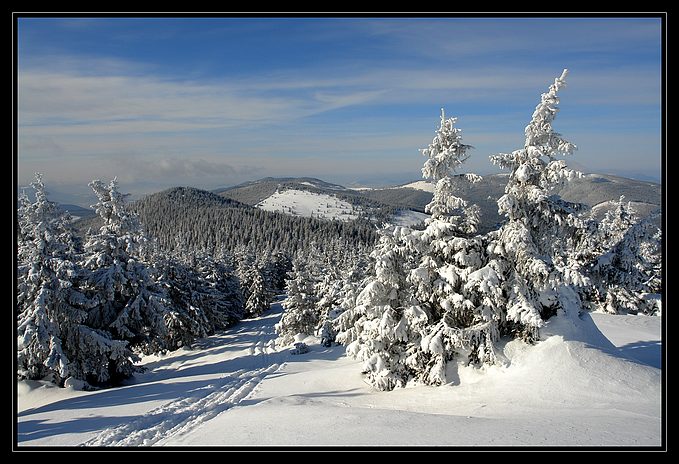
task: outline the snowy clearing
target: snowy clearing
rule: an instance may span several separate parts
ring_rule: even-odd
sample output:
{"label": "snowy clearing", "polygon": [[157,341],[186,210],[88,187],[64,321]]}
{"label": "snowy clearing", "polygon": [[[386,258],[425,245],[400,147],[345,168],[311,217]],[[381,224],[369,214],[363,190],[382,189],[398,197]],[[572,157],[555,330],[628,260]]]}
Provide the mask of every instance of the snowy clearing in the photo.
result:
{"label": "snowy clearing", "polygon": [[337,219],[343,221],[348,221],[358,218],[359,213],[354,206],[349,203],[327,194],[321,194],[300,190],[291,189],[280,192],[277,192],[258,203],[255,207],[268,211],[276,211],[295,216],[312,217],[326,219]]}
{"label": "snowy clearing", "polygon": [[[461,365],[447,373],[452,384],[441,387],[415,387],[378,393],[361,380],[360,363],[345,357],[343,347],[322,348],[313,336],[305,340],[311,352],[293,356],[288,347],[274,347],[274,326],[283,311],[278,303],[265,316],[241,322],[229,331],[201,340],[193,350],[182,349],[164,356],[150,356],[143,359],[148,371],[121,388],[88,392],[60,389],[37,382],[19,382],[18,440],[21,445],[83,445],[104,446],[157,445],[456,445],[460,446],[543,445],[612,445],[633,446],[660,445],[661,404],[659,359],[660,317],[592,315],[604,336],[598,346],[552,336],[532,347],[515,340],[504,345],[505,366],[494,366],[481,370]],[[646,349],[646,356],[637,357],[635,349]],[[547,322],[546,332],[559,332]]]}
{"label": "snowy clearing", "polygon": [[435,186],[433,182],[429,181],[416,181],[411,183],[399,186],[394,188],[410,188],[427,192],[433,193]]}
{"label": "snowy clearing", "polygon": [[411,227],[417,225],[421,223],[426,219],[430,217],[429,215],[415,211],[407,209],[403,209],[398,211],[392,218],[392,224],[395,225],[405,227]]}

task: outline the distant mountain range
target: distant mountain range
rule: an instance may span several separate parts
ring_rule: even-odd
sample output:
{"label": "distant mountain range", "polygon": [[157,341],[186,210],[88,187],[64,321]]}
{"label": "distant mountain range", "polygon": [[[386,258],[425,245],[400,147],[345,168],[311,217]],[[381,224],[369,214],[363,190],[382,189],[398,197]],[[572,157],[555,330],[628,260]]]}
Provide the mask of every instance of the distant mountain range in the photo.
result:
{"label": "distant mountain range", "polygon": [[[277,201],[281,192],[286,190],[307,191],[326,196],[324,202],[330,197],[350,203],[356,208],[388,209],[393,213],[399,210],[410,210],[423,213],[425,206],[432,200],[433,184],[421,180],[393,187],[373,189],[363,188],[352,189],[313,178],[274,178],[270,177],[214,191],[222,196],[250,205],[266,204],[278,192]],[[624,195],[626,200],[631,202],[638,215],[643,217],[659,209],[661,205],[661,186],[655,183],[602,174],[586,174],[582,177],[577,178],[554,191],[565,200],[583,204],[592,209],[594,214],[598,216],[603,215],[613,201]],[[507,174],[491,174],[483,177],[483,181],[472,185],[458,179],[459,195],[471,203],[477,204],[481,210],[482,218],[481,233],[494,228],[504,219],[497,213],[497,199],[503,195],[507,180]],[[286,209],[279,210],[294,215],[290,208]]]}
{"label": "distant mountain range", "polygon": [[[420,180],[396,186],[381,188],[351,188],[310,177],[290,177],[276,178],[268,177],[262,179],[211,191],[226,199],[234,200],[246,206],[280,212],[290,215],[326,219],[348,220],[357,216],[371,220],[376,223],[390,222],[402,225],[411,225],[423,219],[425,207],[432,199],[433,184]],[[661,188],[659,184],[610,175],[596,174],[586,174],[566,184],[554,192],[566,200],[586,205],[595,217],[600,218],[622,194],[630,202],[639,216],[644,217],[661,209]],[[479,183],[471,185],[461,180],[457,180],[460,196],[481,207],[481,233],[494,229],[504,219],[497,213],[497,199],[504,194],[508,174],[485,175]],[[89,219],[96,215],[93,210],[70,204],[61,204],[63,208],[77,219]]]}
{"label": "distant mountain range", "polygon": [[70,204],[60,204],[59,206],[70,214],[74,218],[89,218],[93,217],[97,214],[93,209],[81,207],[81,206]]}

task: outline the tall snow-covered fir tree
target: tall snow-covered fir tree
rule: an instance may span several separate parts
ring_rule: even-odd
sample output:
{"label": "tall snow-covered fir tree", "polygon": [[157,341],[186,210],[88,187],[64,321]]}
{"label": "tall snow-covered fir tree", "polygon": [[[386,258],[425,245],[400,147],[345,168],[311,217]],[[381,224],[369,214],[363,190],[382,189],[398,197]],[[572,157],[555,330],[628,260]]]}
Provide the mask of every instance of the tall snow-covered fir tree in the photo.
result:
{"label": "tall snow-covered fir tree", "polygon": [[[364,370],[370,383],[381,390],[404,386],[410,381],[437,384],[445,383],[446,363],[459,354],[466,355],[468,362],[494,362],[493,344],[499,338],[503,300],[498,272],[500,265],[486,256],[484,238],[473,236],[479,220],[478,209],[457,196],[451,181],[456,172],[468,157],[469,146],[462,143],[459,129],[455,127],[456,118],[446,119],[442,110],[440,125],[432,142],[422,153],[427,157],[423,170],[423,176],[435,183],[433,199],[426,209],[431,215],[423,232],[395,228],[391,234],[384,234],[372,255],[375,261],[376,279],[367,285],[356,300],[356,307],[342,314],[337,323],[340,332],[336,339],[348,345],[346,352],[365,361]],[[472,174],[461,175],[467,182],[476,182],[481,178]]]}
{"label": "tall snow-covered fir tree", "polygon": [[552,125],[558,111],[558,93],[565,85],[567,70],[562,73],[542,96],[525,131],[525,146],[510,153],[491,156],[491,161],[500,167],[511,169],[505,193],[498,201],[499,210],[507,219],[492,241],[492,251],[508,263],[505,267],[504,290],[508,298],[506,317],[526,341],[536,340],[544,319],[564,308],[562,297],[573,299],[568,287],[587,285],[588,281],[577,261],[569,259],[569,250],[574,248],[585,227],[578,215],[578,205],[568,203],[553,194],[553,188],[574,177],[576,173],[568,168],[560,157],[574,153],[576,146],[554,131]]}
{"label": "tall snow-covered fir tree", "polygon": [[107,185],[97,179],[90,184],[99,201],[93,206],[103,222],[101,229],[87,237],[82,265],[89,271],[86,282],[86,293],[96,304],[87,317],[90,326],[110,331],[117,338],[128,340],[132,347],[148,354],[177,347],[172,345],[168,327],[181,329],[181,325],[175,320],[180,316],[168,308],[168,301],[151,277],[145,264],[139,260],[140,250],[146,240],[136,216],[129,211],[114,179]]}
{"label": "tall snow-covered fir tree", "polygon": [[20,378],[41,379],[46,378],[60,385],[69,377],[99,384],[131,375],[134,371],[134,362],[139,359],[127,348],[127,342],[112,339],[109,333],[88,327],[85,323],[91,303],[77,288],[82,275],[75,262],[73,239],[67,227],[68,217],[48,200],[42,177],[38,174],[31,185],[35,192],[35,201],[31,202],[26,195],[21,195],[18,213],[18,281],[17,296],[18,374]]}
{"label": "tall snow-covered fir tree", "polygon": [[342,313],[335,324],[339,331],[335,340],[347,346],[347,354],[363,361],[363,372],[366,376],[366,380],[378,389],[387,390],[406,385],[413,373],[407,364],[408,359],[420,349],[414,340],[427,322],[427,314],[418,306],[413,294],[413,290],[406,280],[408,274],[417,264],[416,248],[412,242],[416,239],[411,229],[397,226],[383,229],[378,243],[370,256],[374,263],[374,274],[356,298],[355,307]]}
{"label": "tall snow-covered fir tree", "polygon": [[317,299],[315,292],[315,279],[310,274],[306,264],[301,258],[295,258],[293,262],[293,267],[289,278],[286,282],[286,288],[287,298],[281,303],[285,311],[275,327],[276,332],[279,336],[279,344],[284,345],[292,344],[298,334],[307,335],[313,335],[319,320],[316,307]]}
{"label": "tall snow-covered fir tree", "polygon": [[271,296],[267,286],[261,269],[256,266],[252,268],[252,276],[250,286],[248,290],[248,298],[245,305],[245,312],[250,317],[258,316],[268,309],[271,302]]}
{"label": "tall snow-covered fir tree", "polygon": [[[422,352],[410,360],[415,369],[414,379],[431,385],[445,383],[446,364],[456,356],[464,354],[469,362],[484,362],[491,363],[495,362],[494,343],[498,340],[503,319],[501,308],[504,304],[499,275],[501,265],[487,256],[484,237],[474,236],[479,222],[479,209],[456,196],[451,180],[468,157],[469,146],[461,143],[460,130],[455,127],[455,118],[446,120],[442,109],[441,125],[433,142],[421,152],[428,158],[423,169],[423,176],[435,182],[434,197],[426,209],[433,214],[426,222],[426,228],[420,236],[419,246],[422,257],[418,267],[409,273],[408,280],[416,290],[416,297],[428,314],[429,320],[420,343]],[[479,182],[480,176],[464,173],[461,177],[470,183]]]}

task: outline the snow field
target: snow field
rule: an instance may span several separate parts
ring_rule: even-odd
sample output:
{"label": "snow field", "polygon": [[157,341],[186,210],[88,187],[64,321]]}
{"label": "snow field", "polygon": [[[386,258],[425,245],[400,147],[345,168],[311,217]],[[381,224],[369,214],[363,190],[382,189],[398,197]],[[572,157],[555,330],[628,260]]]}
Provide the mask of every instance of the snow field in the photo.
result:
{"label": "snow field", "polygon": [[429,181],[416,181],[411,183],[397,187],[398,188],[410,188],[427,192],[433,193],[435,186],[433,182]]}
{"label": "snow field", "polygon": [[446,373],[450,384],[439,387],[417,386],[380,393],[364,383],[360,363],[344,356],[344,346],[322,348],[314,336],[302,339],[311,349],[309,353],[293,356],[287,347],[275,347],[273,326],[283,313],[280,304],[274,304],[271,311],[260,317],[244,321],[227,331],[202,340],[193,348],[143,359],[148,370],[123,387],[92,392],[36,386],[39,382],[19,382],[19,441],[20,445],[155,446],[369,445],[536,446],[637,446],[660,445],[660,369],[634,359],[625,347],[642,341],[660,346],[660,317],[592,315],[603,336],[587,336],[589,342],[564,340],[564,327],[547,322],[544,341],[532,346],[517,340],[501,345],[502,364],[479,369],[457,364]]}
{"label": "snow field", "polygon": [[349,203],[327,194],[320,194],[307,191],[290,189],[275,193],[257,204],[256,207],[268,211],[276,211],[295,216],[312,217],[323,219],[337,219],[343,221],[347,221],[359,218],[360,211]]}
{"label": "snow field", "polygon": [[426,219],[430,217],[429,215],[415,211],[404,209],[397,212],[392,219],[392,224],[397,226],[408,227],[414,226],[421,223]]}

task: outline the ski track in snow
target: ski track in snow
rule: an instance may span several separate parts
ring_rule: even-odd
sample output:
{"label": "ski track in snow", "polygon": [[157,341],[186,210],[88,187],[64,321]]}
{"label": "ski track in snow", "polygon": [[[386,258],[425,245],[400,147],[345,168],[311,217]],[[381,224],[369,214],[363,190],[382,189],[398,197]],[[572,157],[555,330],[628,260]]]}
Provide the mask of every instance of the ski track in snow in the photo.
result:
{"label": "ski track in snow", "polygon": [[[170,437],[179,436],[212,419],[221,413],[237,405],[254,393],[259,385],[266,377],[286,364],[282,361],[283,353],[276,352],[273,346],[275,336],[270,326],[262,325],[256,335],[257,339],[256,343],[248,348],[249,354],[257,358],[258,369],[242,369],[227,374],[206,386],[189,391],[182,397],[151,410],[131,422],[107,429],[79,446],[151,446]],[[236,331],[236,334],[246,332],[247,326]]]}
{"label": "ski track in snow", "polygon": [[130,423],[116,428],[105,430],[96,437],[86,442],[83,446],[150,446],[162,439],[185,433],[199,425],[215,417],[222,412],[235,406],[254,392],[257,387],[267,375],[279,370],[280,364],[272,365],[251,371],[238,371],[230,375],[225,376],[223,382],[218,382],[191,392],[190,396],[166,404],[147,413]]}

